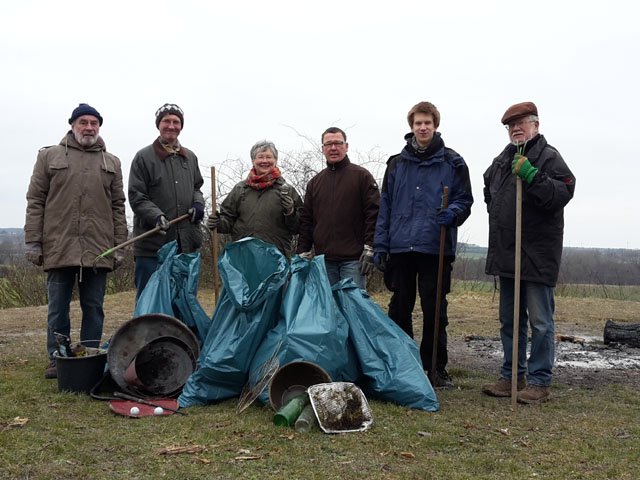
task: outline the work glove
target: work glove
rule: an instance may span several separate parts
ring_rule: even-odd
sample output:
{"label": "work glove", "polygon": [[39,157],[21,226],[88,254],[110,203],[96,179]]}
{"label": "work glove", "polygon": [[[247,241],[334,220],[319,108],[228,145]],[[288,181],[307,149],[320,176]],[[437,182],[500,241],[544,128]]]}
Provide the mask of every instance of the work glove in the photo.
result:
{"label": "work glove", "polygon": [[115,261],[114,269],[121,267],[125,260],[125,252],[124,247],[120,249],[115,251],[114,255]]}
{"label": "work glove", "polygon": [[375,269],[374,256],[374,252],[372,247],[368,245],[364,245],[362,253],[359,260],[359,270],[361,275],[367,276],[373,273]]}
{"label": "work glove", "polygon": [[387,267],[387,263],[389,258],[389,254],[386,252],[381,252],[383,251],[375,253],[374,258],[374,262],[377,269],[381,272],[385,272]]}
{"label": "work glove", "polygon": [[456,214],[449,208],[445,208],[447,209],[442,209],[437,213],[436,218],[437,223],[442,226],[447,227],[451,226],[455,223],[456,219]]}
{"label": "work glove", "polygon": [[201,221],[204,216],[204,206],[198,202],[194,202],[191,207],[187,212],[190,216],[190,223],[196,223]]}
{"label": "work glove", "polygon": [[37,266],[43,266],[42,244],[38,242],[30,242],[25,244],[25,257],[28,261]]}
{"label": "work glove", "polygon": [[217,211],[213,214],[209,215],[206,221],[206,225],[208,229],[212,230],[216,230],[219,224],[220,220],[220,215],[218,211]]}
{"label": "work glove", "polygon": [[280,202],[283,212],[285,216],[291,216],[294,212],[294,202],[289,189],[287,186],[282,186],[280,193]]}
{"label": "work glove", "polygon": [[156,222],[156,227],[161,227],[161,230],[158,232],[166,236],[167,232],[167,231],[170,227],[170,225],[165,215],[161,215],[157,217]]}
{"label": "work glove", "polygon": [[308,261],[311,261],[313,257],[313,255],[312,251],[308,251],[299,254],[300,257]]}
{"label": "work glove", "polygon": [[516,154],[512,163],[512,173],[516,174],[518,177],[527,182],[527,184],[531,184],[532,180],[539,170],[531,165],[527,157],[520,154]]}

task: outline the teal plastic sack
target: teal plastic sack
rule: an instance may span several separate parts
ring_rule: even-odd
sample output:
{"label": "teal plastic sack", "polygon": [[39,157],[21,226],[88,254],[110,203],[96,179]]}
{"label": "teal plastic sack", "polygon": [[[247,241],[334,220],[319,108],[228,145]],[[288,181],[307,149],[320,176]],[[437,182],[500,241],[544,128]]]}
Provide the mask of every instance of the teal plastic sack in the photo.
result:
{"label": "teal plastic sack", "polygon": [[355,348],[364,377],[359,383],[366,393],[379,400],[393,402],[397,404],[423,410],[434,411],[439,410],[439,404],[434,391],[423,369],[417,344],[381,310],[375,302],[350,279],[346,279],[333,286],[333,293],[337,306],[349,325],[349,336]]}
{"label": "teal plastic sack", "polygon": [[158,252],[159,267],[152,275],[140,296],[135,308],[134,317],[151,313],[160,313],[172,316],[180,320],[193,331],[201,345],[206,337],[211,321],[197,299],[197,295],[200,267],[200,256],[198,252],[187,254],[183,253],[177,254],[178,248],[176,240],[164,245]]}
{"label": "teal plastic sack", "polygon": [[276,324],[281,303],[282,293],[289,271],[289,265],[283,254],[274,246],[254,238],[246,238],[227,245],[218,261],[218,268],[224,285],[213,316],[211,326],[202,348],[198,361],[199,368],[189,378],[178,401],[181,407],[206,404],[239,395],[248,378],[249,367],[256,352],[268,331]]}
{"label": "teal plastic sack", "polygon": [[[278,323],[267,335],[257,351],[252,363],[250,371],[259,371],[261,366],[273,356],[276,351],[280,366],[296,361],[306,361],[316,364],[326,371],[332,379],[339,379],[349,360],[346,344],[348,336],[348,326],[337,312],[326,270],[324,256],[317,256],[310,262],[298,256],[294,256],[291,265],[291,278],[283,299]],[[265,390],[258,399],[265,404],[269,403],[269,391]],[[355,362],[355,356],[350,358]]]}

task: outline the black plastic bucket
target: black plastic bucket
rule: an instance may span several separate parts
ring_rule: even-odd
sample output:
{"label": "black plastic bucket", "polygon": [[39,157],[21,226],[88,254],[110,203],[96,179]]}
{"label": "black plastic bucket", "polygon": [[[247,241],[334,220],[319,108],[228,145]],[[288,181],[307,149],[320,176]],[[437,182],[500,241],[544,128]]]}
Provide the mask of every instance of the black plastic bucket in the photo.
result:
{"label": "black plastic bucket", "polygon": [[60,392],[68,391],[78,393],[89,394],[92,388],[102,379],[105,368],[107,357],[107,351],[99,353],[76,357],[63,357],[54,352],[56,363],[58,386]]}

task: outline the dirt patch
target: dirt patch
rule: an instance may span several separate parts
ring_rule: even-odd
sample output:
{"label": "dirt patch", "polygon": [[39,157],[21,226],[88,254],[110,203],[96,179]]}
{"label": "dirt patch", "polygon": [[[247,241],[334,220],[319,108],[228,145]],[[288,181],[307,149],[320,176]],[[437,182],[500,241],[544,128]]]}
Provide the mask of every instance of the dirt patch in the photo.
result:
{"label": "dirt patch", "polygon": [[[556,355],[553,373],[553,381],[589,389],[594,389],[613,384],[627,385],[640,390],[640,349],[619,345],[603,345],[596,339],[585,339],[585,343],[556,342]],[[500,338],[471,337],[461,338],[449,338],[449,367],[473,370],[499,375],[503,353]]]}

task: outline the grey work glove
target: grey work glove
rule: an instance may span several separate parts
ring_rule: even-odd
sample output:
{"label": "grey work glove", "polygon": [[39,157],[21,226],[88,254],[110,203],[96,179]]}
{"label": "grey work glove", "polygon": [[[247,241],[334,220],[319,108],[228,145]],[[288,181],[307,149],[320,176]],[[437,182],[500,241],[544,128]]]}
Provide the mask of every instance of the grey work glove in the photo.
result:
{"label": "grey work glove", "polygon": [[43,266],[42,244],[38,242],[31,242],[25,244],[25,257],[28,261],[37,266]]}
{"label": "grey work glove", "polygon": [[294,202],[292,197],[290,191],[289,187],[285,185],[281,188],[280,195],[280,202],[283,212],[285,216],[291,216],[294,212]]}
{"label": "grey work glove", "polygon": [[167,231],[170,227],[170,225],[165,215],[160,215],[156,220],[156,227],[161,227],[161,230],[158,232],[164,235],[166,235]]}
{"label": "grey work glove", "polygon": [[122,249],[116,250],[114,254],[115,261],[114,268],[115,269],[119,268],[124,263],[125,257],[125,251],[123,247]]}
{"label": "grey work glove", "polygon": [[313,255],[312,251],[308,251],[299,254],[300,257],[308,261],[311,261],[313,257]]}
{"label": "grey work glove", "polygon": [[374,251],[372,247],[368,245],[365,245],[362,253],[359,260],[359,270],[361,275],[366,276],[372,274],[375,270],[374,255]]}
{"label": "grey work glove", "polygon": [[218,211],[217,211],[213,214],[208,216],[206,223],[207,228],[211,230],[216,230],[219,224],[220,220],[220,215]]}

